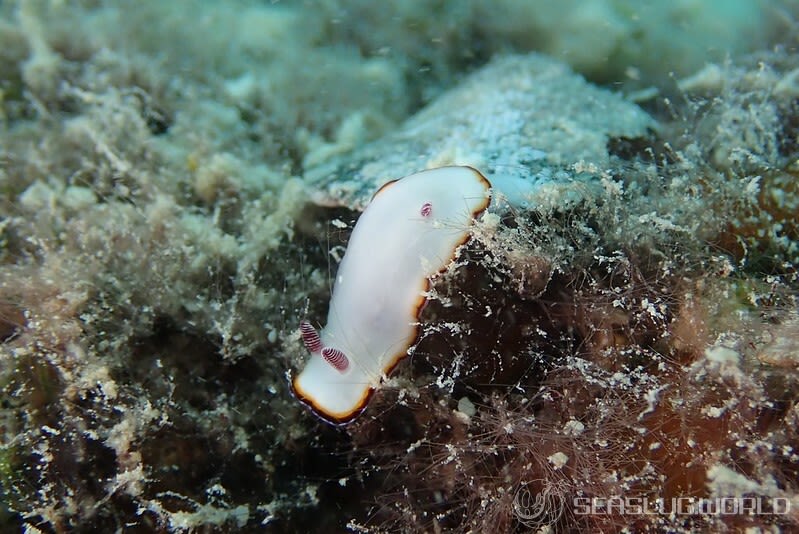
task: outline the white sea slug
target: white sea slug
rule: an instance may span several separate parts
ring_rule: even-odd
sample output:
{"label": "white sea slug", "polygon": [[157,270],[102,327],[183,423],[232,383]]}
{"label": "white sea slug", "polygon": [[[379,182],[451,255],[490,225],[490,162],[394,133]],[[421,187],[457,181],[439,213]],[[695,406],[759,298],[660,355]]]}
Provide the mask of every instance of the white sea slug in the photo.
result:
{"label": "white sea slug", "polygon": [[[292,379],[292,389],[296,397],[326,421],[336,424],[348,423],[362,411],[381,382],[407,354],[417,338],[419,314],[424,306],[430,278],[447,267],[454,258],[457,248],[468,240],[472,223],[491,204],[492,182],[472,167],[452,166],[423,171],[388,183],[378,190],[356,223],[336,276],[326,326],[318,333],[308,321],[301,322],[300,329],[305,346],[311,354],[304,369]],[[521,200],[526,186],[523,182],[503,183],[503,199],[511,192],[511,203]]]}

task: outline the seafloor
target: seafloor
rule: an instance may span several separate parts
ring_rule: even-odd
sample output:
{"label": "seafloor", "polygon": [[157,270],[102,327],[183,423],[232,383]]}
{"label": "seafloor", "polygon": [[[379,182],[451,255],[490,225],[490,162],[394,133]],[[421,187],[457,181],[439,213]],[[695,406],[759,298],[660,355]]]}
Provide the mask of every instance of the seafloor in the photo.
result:
{"label": "seafloor", "polygon": [[[796,531],[799,527],[799,52],[799,5],[789,0],[396,1],[0,0],[0,531],[11,532],[441,532]],[[334,274],[359,213],[380,184],[419,170],[451,164],[471,164],[492,177],[511,175],[537,184],[529,203],[491,211],[470,227],[471,238],[427,292],[416,344],[356,421],[340,428],[323,423],[292,397],[286,378],[307,360],[297,324],[324,325]],[[375,243],[374,254],[403,254],[403,243]]]}

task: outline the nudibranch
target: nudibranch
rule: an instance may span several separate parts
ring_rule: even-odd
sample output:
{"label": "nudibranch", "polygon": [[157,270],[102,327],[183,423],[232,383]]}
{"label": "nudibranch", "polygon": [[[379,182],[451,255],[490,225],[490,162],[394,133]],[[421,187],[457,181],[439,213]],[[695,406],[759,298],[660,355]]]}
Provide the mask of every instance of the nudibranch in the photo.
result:
{"label": "nudibranch", "polygon": [[[476,169],[465,166],[451,166],[422,171],[388,183],[378,190],[356,223],[336,276],[326,326],[319,333],[307,320],[300,323],[300,332],[305,346],[311,354],[303,370],[291,379],[293,394],[322,418],[334,424],[345,424],[360,414],[383,380],[407,354],[417,339],[419,315],[425,304],[431,276],[447,268],[461,245],[468,241],[473,221],[487,209],[492,199],[492,183]],[[525,185],[511,184],[517,195]]]}

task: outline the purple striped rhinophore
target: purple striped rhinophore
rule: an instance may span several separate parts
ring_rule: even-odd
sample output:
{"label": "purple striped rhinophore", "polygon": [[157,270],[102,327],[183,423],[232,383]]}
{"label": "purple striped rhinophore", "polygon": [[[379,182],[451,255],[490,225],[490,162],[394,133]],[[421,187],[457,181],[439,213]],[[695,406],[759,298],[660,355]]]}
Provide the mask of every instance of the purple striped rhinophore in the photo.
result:
{"label": "purple striped rhinophore", "polygon": [[322,351],[322,343],[319,335],[315,328],[307,321],[300,321],[300,327],[301,335],[305,346],[310,352],[315,353]]}
{"label": "purple striped rhinophore", "polygon": [[321,355],[328,363],[339,371],[342,372],[346,371],[349,366],[349,361],[346,355],[341,350],[330,347],[324,347],[321,351]]}

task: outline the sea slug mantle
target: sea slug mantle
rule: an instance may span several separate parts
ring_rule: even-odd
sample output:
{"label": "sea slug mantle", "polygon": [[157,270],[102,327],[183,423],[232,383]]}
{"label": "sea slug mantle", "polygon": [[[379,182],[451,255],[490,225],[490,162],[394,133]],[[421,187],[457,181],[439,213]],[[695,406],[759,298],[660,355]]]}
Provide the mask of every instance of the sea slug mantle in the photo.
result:
{"label": "sea slug mantle", "polygon": [[430,277],[445,269],[455,257],[458,247],[468,241],[472,222],[487,209],[492,200],[492,183],[479,171],[467,166],[452,166],[423,171],[385,184],[374,196],[356,223],[335,280],[326,326],[318,333],[309,323],[303,322],[300,327],[304,344],[311,354],[303,370],[291,380],[294,395],[323,419],[334,424],[345,424],[360,414],[381,382],[407,354],[418,335],[418,317],[425,304]]}

